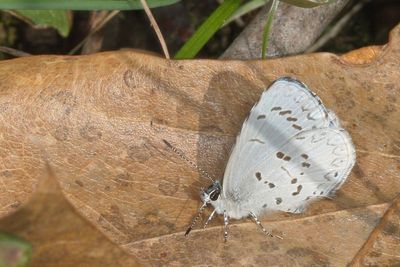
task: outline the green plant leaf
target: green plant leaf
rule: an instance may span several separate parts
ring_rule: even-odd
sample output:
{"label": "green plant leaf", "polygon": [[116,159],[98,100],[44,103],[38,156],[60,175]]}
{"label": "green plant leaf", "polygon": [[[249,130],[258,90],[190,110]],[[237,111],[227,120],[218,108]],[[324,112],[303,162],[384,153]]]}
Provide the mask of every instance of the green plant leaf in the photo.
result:
{"label": "green plant leaf", "polygon": [[286,2],[286,3],[300,7],[307,8],[311,8],[322,5],[328,4],[337,0],[279,0],[282,2]]}
{"label": "green plant leaf", "polygon": [[278,7],[279,1],[280,0],[272,0],[272,3],[269,11],[267,15],[266,25],[265,26],[263,32],[262,47],[261,56],[264,60],[266,57],[268,47],[270,34],[270,30],[272,25],[272,22]]}
{"label": "green plant leaf", "polygon": [[8,234],[4,233],[0,233],[0,266],[12,266],[21,267],[28,266],[30,260],[32,255],[32,248],[31,244],[21,238]]}
{"label": "green plant leaf", "polygon": [[252,11],[265,5],[268,1],[269,0],[252,0],[250,1],[245,3],[238,8],[232,15],[223,25],[224,26],[235,20],[248,13]]}
{"label": "green plant leaf", "polygon": [[14,15],[23,20],[29,24],[33,26],[44,27],[52,27],[56,29],[63,37],[67,37],[70,31],[71,27],[71,15],[69,11],[63,10],[16,10],[11,12]]}
{"label": "green plant leaf", "polygon": [[240,0],[225,0],[202,24],[196,31],[192,36],[181,48],[177,53],[174,58],[177,59],[187,59],[194,58],[197,54],[203,47],[208,41],[230,16],[237,10],[240,5],[242,1]]}
{"label": "green plant leaf", "polygon": [[[126,10],[143,9],[140,0],[133,0],[131,4],[128,0],[0,0],[0,9],[12,9],[19,10],[23,9],[32,10],[48,9],[55,10],[121,10]],[[181,0],[147,0],[149,7],[159,7],[173,4],[178,2]]]}

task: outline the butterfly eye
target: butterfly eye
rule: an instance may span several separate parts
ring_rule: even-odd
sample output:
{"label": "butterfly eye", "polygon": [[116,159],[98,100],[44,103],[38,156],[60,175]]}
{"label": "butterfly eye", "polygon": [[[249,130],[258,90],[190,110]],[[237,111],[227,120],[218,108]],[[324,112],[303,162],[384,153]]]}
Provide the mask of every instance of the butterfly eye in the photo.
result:
{"label": "butterfly eye", "polygon": [[216,201],[217,200],[219,196],[221,191],[221,187],[219,183],[220,182],[215,182],[210,186],[209,186],[205,192],[205,194],[207,194],[212,201]]}
{"label": "butterfly eye", "polygon": [[218,198],[220,194],[220,190],[217,188],[210,193],[210,198],[212,201],[216,201]]}

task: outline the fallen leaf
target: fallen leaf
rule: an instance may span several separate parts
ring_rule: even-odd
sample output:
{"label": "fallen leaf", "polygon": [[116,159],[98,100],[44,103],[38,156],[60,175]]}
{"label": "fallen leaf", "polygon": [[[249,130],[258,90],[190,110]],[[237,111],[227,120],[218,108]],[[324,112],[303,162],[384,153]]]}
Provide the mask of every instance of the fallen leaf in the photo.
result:
{"label": "fallen leaf", "polygon": [[399,225],[400,219],[400,195],[393,203],[385,213],[380,222],[370,235],[366,242],[353,259],[352,266],[372,266],[376,265],[387,266],[397,266],[400,262],[399,258],[400,244],[400,229]]}
{"label": "fallen leaf", "polygon": [[33,248],[32,259],[29,266],[51,267],[56,266],[60,267],[77,266],[139,266],[138,261],[133,257],[114,244],[98,231],[89,223],[78,215],[74,209],[63,196],[60,190],[51,170],[50,169],[49,175],[42,177],[37,190],[33,195],[31,201],[13,214],[5,218],[0,221],[0,229],[17,234],[30,241]]}
{"label": "fallen leaf", "polygon": [[[343,265],[352,262],[379,222],[386,209],[400,191],[399,71],[400,59],[400,26],[393,30],[389,44],[373,51],[377,56],[372,60],[369,55],[364,64],[355,64],[348,58],[325,53],[312,54],[264,61],[226,61],[204,60],[170,61],[153,56],[129,51],[111,52],[79,57],[55,56],[39,56],[0,62],[0,114],[3,122],[0,126],[1,168],[2,193],[0,197],[3,217],[11,213],[29,201],[41,180],[47,177],[50,169],[66,198],[79,213],[116,244],[127,251],[143,264],[162,265],[166,264],[187,265],[239,263],[259,265],[272,264],[322,264]],[[357,151],[357,163],[347,181],[334,199],[315,202],[303,215],[273,214],[265,217],[263,222],[266,227],[285,234],[283,240],[265,238],[254,225],[245,220],[234,222],[230,230],[231,237],[227,244],[222,243],[221,218],[214,221],[209,229],[196,231],[186,239],[181,236],[200,204],[198,190],[208,182],[164,145],[161,139],[166,139],[180,149],[203,169],[217,177],[222,177],[230,149],[245,117],[264,89],[279,76],[293,76],[303,81],[316,92],[328,107],[335,111],[353,138]],[[398,255],[393,254],[392,263],[398,261]]]}

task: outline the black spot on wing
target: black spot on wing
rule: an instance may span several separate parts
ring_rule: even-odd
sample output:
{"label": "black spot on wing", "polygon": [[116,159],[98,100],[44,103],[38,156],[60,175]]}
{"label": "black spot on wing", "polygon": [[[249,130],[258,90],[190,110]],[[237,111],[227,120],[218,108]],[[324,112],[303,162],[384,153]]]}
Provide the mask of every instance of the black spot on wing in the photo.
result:
{"label": "black spot on wing", "polygon": [[280,107],[274,107],[270,110],[273,111],[278,111],[283,109]]}
{"label": "black spot on wing", "polygon": [[302,164],[303,167],[308,168],[310,167],[310,163],[304,162]]}
{"label": "black spot on wing", "polygon": [[302,127],[296,124],[292,124],[292,127],[295,128],[295,129],[300,131],[301,129],[302,131]]}
{"label": "black spot on wing", "polygon": [[291,159],[291,157],[289,156],[285,156],[283,159],[283,160],[288,161],[292,160]]}
{"label": "black spot on wing", "polygon": [[290,110],[286,110],[284,111],[280,111],[279,114],[280,115],[282,116],[287,114],[291,114],[293,112]]}
{"label": "black spot on wing", "polygon": [[259,115],[257,118],[257,120],[265,119],[266,117],[266,115]]}
{"label": "black spot on wing", "polygon": [[302,185],[298,185],[297,187],[297,191],[292,193],[293,196],[297,195],[301,192],[302,188]]}

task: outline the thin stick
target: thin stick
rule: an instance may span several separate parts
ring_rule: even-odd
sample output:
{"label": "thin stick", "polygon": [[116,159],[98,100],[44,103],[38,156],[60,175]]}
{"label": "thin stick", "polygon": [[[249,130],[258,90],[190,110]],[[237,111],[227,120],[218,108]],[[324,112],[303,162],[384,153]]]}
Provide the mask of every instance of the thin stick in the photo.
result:
{"label": "thin stick", "polygon": [[150,21],[151,25],[152,25],[159,40],[165,56],[167,58],[165,59],[170,59],[170,57],[167,46],[164,39],[162,34],[155,19],[152,14],[150,9],[147,4],[146,0],[141,0],[141,2],[146,13]]}
{"label": "thin stick", "polygon": [[98,23],[82,41],[71,50],[70,50],[68,54],[71,55],[75,54],[87,41],[90,37],[102,28],[104,27],[104,25],[117,15],[120,11],[119,10],[115,10],[111,12],[99,23]]}
{"label": "thin stick", "polygon": [[31,54],[25,52],[12,48],[4,46],[0,46],[0,52],[1,52],[12,55],[12,56],[19,57],[30,56]]}
{"label": "thin stick", "polygon": [[311,46],[304,52],[309,53],[314,52],[316,51],[337,35],[345,26],[347,26],[348,21],[357,13],[360,11],[363,6],[369,2],[371,1],[369,0],[363,0],[353,6],[351,10],[341,18],[339,20],[329,31],[324,34]]}

